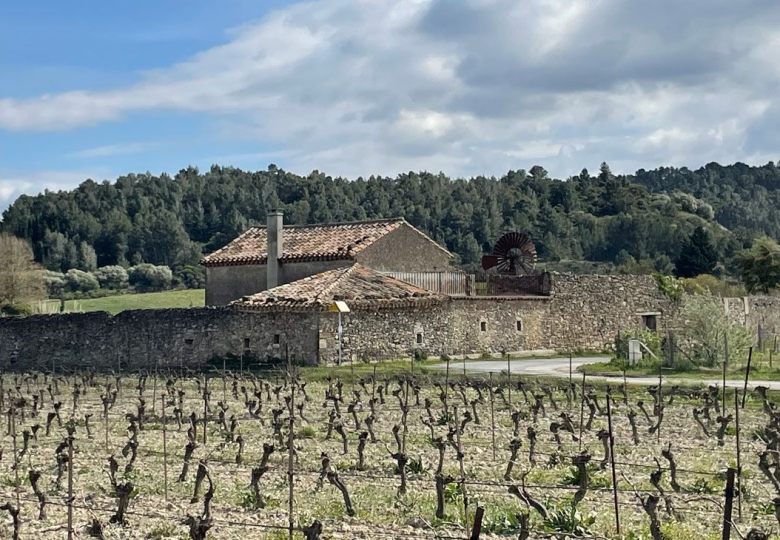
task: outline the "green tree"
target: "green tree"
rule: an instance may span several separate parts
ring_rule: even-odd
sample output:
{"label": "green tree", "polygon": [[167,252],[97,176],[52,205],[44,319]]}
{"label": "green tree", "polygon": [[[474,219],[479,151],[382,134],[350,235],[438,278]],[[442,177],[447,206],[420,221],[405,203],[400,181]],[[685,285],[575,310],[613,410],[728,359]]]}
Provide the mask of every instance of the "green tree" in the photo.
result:
{"label": "green tree", "polygon": [[99,268],[93,274],[100,284],[100,287],[105,289],[120,290],[127,288],[129,284],[129,279],[128,274],[125,268],[117,265],[112,265]]}
{"label": "green tree", "polygon": [[736,260],[742,280],[750,293],[758,292],[768,293],[780,284],[780,245],[771,238],[765,236],[756,239],[750,249],[742,251],[737,255]]}
{"label": "green tree", "polygon": [[65,282],[70,291],[75,292],[88,292],[99,289],[100,285],[98,281],[92,273],[76,269],[70,269],[65,275]]}
{"label": "green tree", "polygon": [[97,267],[97,256],[93,247],[86,242],[82,241],[79,246],[78,260],[80,269],[89,272],[95,271]]}
{"label": "green tree", "polygon": [[718,262],[716,250],[706,230],[702,226],[698,226],[693,232],[686,242],[682,247],[679,255],[675,262],[675,276],[683,278],[688,278],[695,277],[702,274],[710,274],[715,268]]}
{"label": "green tree", "polygon": [[683,322],[682,332],[684,337],[691,345],[691,356],[701,365],[708,367],[715,367],[725,356],[726,338],[728,342],[729,355],[733,358],[744,356],[753,341],[750,333],[744,326],[734,323],[725,312],[721,299],[707,295],[686,295],[680,313],[680,318]]}

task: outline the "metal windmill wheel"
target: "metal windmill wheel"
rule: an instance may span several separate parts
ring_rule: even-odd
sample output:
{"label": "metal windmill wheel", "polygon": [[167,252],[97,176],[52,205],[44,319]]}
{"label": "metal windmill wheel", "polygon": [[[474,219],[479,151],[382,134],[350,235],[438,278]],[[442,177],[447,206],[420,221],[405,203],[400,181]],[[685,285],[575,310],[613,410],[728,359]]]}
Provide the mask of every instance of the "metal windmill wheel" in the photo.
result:
{"label": "metal windmill wheel", "polygon": [[483,257],[482,262],[483,269],[487,270],[494,267],[501,273],[514,275],[531,274],[537,261],[537,253],[534,245],[528,234],[516,231],[505,234],[497,241],[492,254]]}

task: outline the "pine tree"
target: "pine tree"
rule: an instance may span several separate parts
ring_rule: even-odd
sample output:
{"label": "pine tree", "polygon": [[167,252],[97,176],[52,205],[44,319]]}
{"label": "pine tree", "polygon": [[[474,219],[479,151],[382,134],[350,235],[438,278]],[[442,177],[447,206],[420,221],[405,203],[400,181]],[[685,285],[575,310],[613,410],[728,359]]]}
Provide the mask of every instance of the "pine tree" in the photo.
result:
{"label": "pine tree", "polygon": [[675,263],[676,270],[675,273],[678,277],[688,278],[711,273],[716,266],[718,261],[716,251],[707,232],[703,227],[699,226],[694,231],[683,246]]}

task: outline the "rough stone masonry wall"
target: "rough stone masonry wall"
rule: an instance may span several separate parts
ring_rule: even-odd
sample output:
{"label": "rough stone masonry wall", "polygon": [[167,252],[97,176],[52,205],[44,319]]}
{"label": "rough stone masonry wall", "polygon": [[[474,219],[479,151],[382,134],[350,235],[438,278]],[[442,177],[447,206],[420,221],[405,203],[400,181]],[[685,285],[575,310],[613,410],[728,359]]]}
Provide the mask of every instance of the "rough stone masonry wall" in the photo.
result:
{"label": "rough stone masonry wall", "polygon": [[102,312],[44,315],[21,318],[0,318],[0,369],[56,369],[92,366],[102,369],[132,369],[153,367],[156,363],[161,367],[199,366],[214,357],[230,353],[239,355],[246,351],[261,357],[283,357],[288,347],[292,358],[301,363],[315,363],[317,358],[317,314],[242,313],[222,308],[143,310],[126,311],[114,316]]}
{"label": "rough stone masonry wall", "polygon": [[751,296],[742,298],[723,298],[725,312],[733,321],[744,325],[754,334],[756,342],[774,340],[775,335],[780,336],[780,297],[770,296]]}
{"label": "rough stone masonry wall", "polygon": [[543,331],[548,337],[548,347],[559,350],[601,350],[611,346],[618,332],[641,327],[643,323],[642,313],[660,313],[656,317],[658,331],[663,332],[674,319],[676,308],[660,290],[652,276],[617,275],[590,275],[556,274],[553,278],[554,297]]}
{"label": "rough stone masonry wall", "polygon": [[[409,358],[419,349],[427,352],[429,356],[471,354],[544,349],[567,350],[601,350],[611,347],[618,332],[642,327],[642,313],[656,313],[659,332],[666,328],[666,319],[674,318],[675,308],[659,290],[651,276],[589,276],[555,275],[554,280],[554,295],[550,297],[453,297],[441,306],[369,312],[357,311],[343,316],[344,335],[343,358],[349,360]],[[337,315],[327,314],[320,320],[320,363],[335,363],[337,358]],[[422,341],[417,343],[419,333]]]}
{"label": "rough stone masonry wall", "polygon": [[[449,307],[447,304],[396,310],[356,311],[342,315],[343,337],[343,359],[356,361],[394,359],[402,359],[411,357],[417,349],[427,351],[431,356],[436,357],[446,350],[452,322]],[[337,338],[338,314],[327,313],[320,316],[320,340],[319,345],[320,363],[335,364],[338,359],[338,342]],[[421,344],[416,341],[421,334]]]}

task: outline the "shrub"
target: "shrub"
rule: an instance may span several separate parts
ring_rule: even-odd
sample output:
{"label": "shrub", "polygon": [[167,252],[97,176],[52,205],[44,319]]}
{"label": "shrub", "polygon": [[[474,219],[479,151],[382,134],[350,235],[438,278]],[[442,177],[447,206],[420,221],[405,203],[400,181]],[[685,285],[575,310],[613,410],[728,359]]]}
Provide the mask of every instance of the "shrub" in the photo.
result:
{"label": "shrub", "polygon": [[198,265],[186,265],[175,269],[174,276],[177,282],[189,289],[199,289],[205,287],[205,268]]}
{"label": "shrub", "polygon": [[428,352],[422,349],[416,349],[414,352],[414,360],[418,362],[425,361],[428,359]]}
{"label": "shrub", "polygon": [[106,289],[121,290],[127,288],[129,285],[129,279],[127,270],[120,266],[116,265],[105,266],[98,269],[93,273],[100,284],[101,288]]}
{"label": "shrub", "polygon": [[315,427],[306,425],[308,426],[302,426],[300,430],[297,435],[298,438],[311,439],[316,438],[316,432]]}
{"label": "shrub", "polygon": [[41,272],[48,296],[52,298],[58,298],[65,292],[67,285],[65,278],[65,274],[55,271],[45,270]]}
{"label": "shrub", "polygon": [[130,284],[142,291],[157,291],[164,290],[170,287],[173,277],[171,269],[166,266],[157,266],[147,263],[142,263],[129,269],[128,274]]}
{"label": "shrub", "polygon": [[724,336],[727,336],[729,352],[734,357],[744,356],[752,343],[752,335],[747,329],[731,320],[723,309],[721,300],[711,296],[702,296],[695,295],[686,297],[680,312],[680,317],[683,322],[681,337],[691,345],[691,355],[697,364],[715,368],[720,358],[724,358],[725,350]]}
{"label": "shrub", "polygon": [[655,274],[654,277],[659,290],[670,300],[676,302],[682,300],[685,291],[680,280],[672,276],[659,274]]}
{"label": "shrub", "polygon": [[30,306],[23,304],[8,304],[0,306],[0,314],[8,316],[26,316],[32,314],[32,310]]}
{"label": "shrub", "polygon": [[693,278],[682,279],[681,282],[686,293],[698,295],[710,295],[722,297],[743,297],[747,295],[747,291],[742,286],[730,284],[711,274],[703,274]]}
{"label": "shrub", "polygon": [[591,533],[590,528],[595,524],[595,516],[591,515],[583,516],[574,505],[568,506],[562,503],[551,508],[548,505],[548,517],[543,521],[544,529],[550,532],[564,533],[575,536],[589,536]]}
{"label": "shrub", "polygon": [[65,275],[65,281],[69,290],[73,292],[88,292],[94,290],[99,289],[100,285],[94,275],[88,272],[75,269],[70,269]]}

